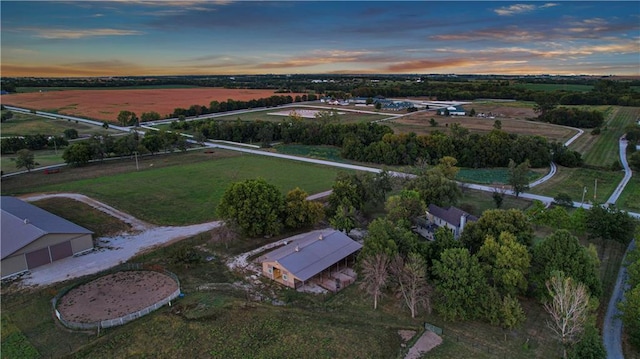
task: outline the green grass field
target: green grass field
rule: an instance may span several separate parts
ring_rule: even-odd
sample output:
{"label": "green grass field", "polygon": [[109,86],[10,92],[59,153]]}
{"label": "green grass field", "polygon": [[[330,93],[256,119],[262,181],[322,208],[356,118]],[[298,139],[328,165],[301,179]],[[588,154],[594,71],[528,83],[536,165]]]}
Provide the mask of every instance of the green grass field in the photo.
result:
{"label": "green grass field", "polygon": [[[123,173],[50,185],[42,185],[21,190],[32,192],[45,192],[56,191],[81,193],[109,204],[148,222],[165,225],[182,225],[200,223],[214,220],[216,206],[229,184],[244,179],[262,177],[279,188],[285,193],[297,186],[311,194],[330,189],[339,170],[335,168],[259,156],[244,155],[176,166]],[[147,157],[147,161],[154,160]],[[53,177],[58,175],[47,175]]]}
{"label": "green grass field", "polygon": [[13,118],[0,124],[0,130],[3,137],[21,136],[38,134],[62,136],[65,129],[76,129],[80,136],[85,135],[92,135],[95,133],[107,133],[114,134],[120,132],[113,130],[106,130],[102,127],[90,125],[85,123],[75,123],[75,121],[59,120],[48,119],[33,115],[14,112]]}
{"label": "green grass field", "polygon": [[634,171],[634,175],[628,183],[618,200],[616,204],[618,208],[633,212],[640,213],[640,176]]}
{"label": "green grass field", "polygon": [[[623,177],[623,172],[619,171],[599,171],[594,169],[582,168],[568,168],[559,166],[556,175],[546,182],[529,190],[528,192],[554,197],[561,192],[569,194],[573,201],[580,202],[582,198],[584,187],[588,187],[585,197],[585,202],[605,203]],[[596,179],[597,181],[597,192],[595,192],[596,188]],[[595,201],[594,194],[596,195]]]}
{"label": "green grass field", "polygon": [[82,202],[67,198],[49,198],[33,202],[32,204],[45,210],[75,223],[94,232],[93,236],[96,238],[115,235],[121,232],[127,231],[130,227],[120,220],[94,208]]}
{"label": "green grass field", "polygon": [[343,159],[340,155],[340,148],[336,147],[326,146],[317,146],[295,145],[279,145],[274,147],[277,152],[291,155],[314,158],[333,161],[338,162],[348,162]]}
{"label": "green grass field", "polygon": [[[456,180],[464,182],[483,184],[504,184],[508,182],[508,168],[483,168],[479,169],[465,168],[461,168],[456,176]],[[531,182],[542,176],[538,171],[530,170],[528,176]]]}
{"label": "green grass field", "polygon": [[[480,217],[484,211],[496,208],[492,195],[492,193],[468,189],[464,189],[462,197],[456,206],[463,209],[469,213]],[[503,203],[500,209],[509,209],[514,208],[522,210],[526,210],[533,203],[529,200],[520,198],[516,198],[513,196],[504,196]]]}
{"label": "green grass field", "polygon": [[[607,115],[605,125],[602,130],[601,134],[595,137],[595,142],[583,156],[585,164],[598,167],[604,167],[609,166],[615,161],[619,161],[619,149],[618,140],[624,133],[624,128],[630,124],[634,123],[640,114],[640,108],[628,107],[616,107]],[[589,137],[590,135],[586,132],[583,136]]]}
{"label": "green grass field", "polygon": [[[37,167],[47,166],[57,164],[63,164],[65,163],[62,157],[64,150],[57,150],[57,154],[52,150],[32,151],[34,154],[35,162],[39,165],[35,166]],[[11,160],[17,156],[13,154],[11,155],[5,155],[1,156],[0,163],[0,167],[3,173],[6,174],[25,170],[24,168],[16,169],[15,162]]]}
{"label": "green grass field", "polygon": [[[284,112],[282,111],[288,112],[296,110],[311,109],[302,107],[298,108],[294,107],[277,107],[266,110],[233,115],[223,116],[217,117],[217,119],[224,120],[236,120],[239,118],[243,121],[256,121],[258,120],[270,122],[280,122],[288,116],[270,115],[268,113]],[[375,114],[360,113],[349,111],[340,111],[339,107],[337,110],[345,113],[339,116],[342,123],[369,122],[382,119],[389,117],[388,113],[379,115]],[[322,109],[314,108],[312,109],[322,111]],[[333,109],[327,107],[327,111]],[[311,121],[316,119],[307,119]]]}

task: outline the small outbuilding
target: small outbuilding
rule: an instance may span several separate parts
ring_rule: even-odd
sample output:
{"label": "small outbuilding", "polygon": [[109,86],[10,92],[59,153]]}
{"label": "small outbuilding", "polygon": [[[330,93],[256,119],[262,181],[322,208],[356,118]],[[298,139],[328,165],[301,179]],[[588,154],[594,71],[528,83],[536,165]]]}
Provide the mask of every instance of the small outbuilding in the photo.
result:
{"label": "small outbuilding", "polygon": [[298,288],[307,284],[316,284],[328,290],[335,292],[354,282],[356,275],[352,268],[355,258],[355,254],[362,248],[361,244],[355,241],[342,232],[331,229],[311,232],[292,240],[285,245],[263,256],[262,261],[262,269],[263,275],[279,283],[292,288]]}
{"label": "small outbuilding", "polygon": [[0,272],[2,279],[26,272],[34,268],[93,249],[92,231],[82,227],[33,205],[14,197],[2,196],[0,205],[1,211],[1,249]]}

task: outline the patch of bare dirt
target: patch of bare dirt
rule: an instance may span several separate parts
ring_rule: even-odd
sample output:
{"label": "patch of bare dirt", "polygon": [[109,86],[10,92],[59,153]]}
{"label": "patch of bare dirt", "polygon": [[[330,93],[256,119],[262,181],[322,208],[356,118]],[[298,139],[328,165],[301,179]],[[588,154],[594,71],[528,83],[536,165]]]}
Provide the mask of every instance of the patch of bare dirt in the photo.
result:
{"label": "patch of bare dirt", "polygon": [[133,313],[150,306],[159,301],[166,298],[178,289],[178,284],[170,277],[161,273],[153,271],[124,271],[108,275],[74,288],[62,297],[58,303],[58,309],[64,319],[72,322],[88,323],[117,318]]}
{"label": "patch of bare dirt", "polygon": [[421,358],[423,354],[429,351],[442,343],[442,338],[436,334],[432,332],[427,330],[423,334],[409,351],[405,358],[406,359],[417,359]]}

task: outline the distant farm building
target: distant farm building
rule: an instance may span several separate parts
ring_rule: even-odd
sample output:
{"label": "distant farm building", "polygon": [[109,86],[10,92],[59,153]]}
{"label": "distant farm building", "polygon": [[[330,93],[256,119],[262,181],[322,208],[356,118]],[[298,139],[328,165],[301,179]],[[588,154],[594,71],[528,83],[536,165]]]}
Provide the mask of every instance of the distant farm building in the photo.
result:
{"label": "distant farm building", "polygon": [[1,277],[5,278],[22,273],[43,265],[93,249],[93,241],[92,236],[93,232],[35,206],[13,197],[1,196],[1,254],[0,269]]}
{"label": "distant farm building", "polygon": [[363,246],[342,232],[330,229],[329,230],[315,231],[308,233],[269,253],[261,258],[263,275],[279,283],[292,288],[299,288],[308,284],[315,284],[333,292],[337,292],[355,281],[356,275],[352,268],[355,259],[355,255]]}
{"label": "distant farm building", "polygon": [[442,108],[438,109],[437,112],[438,115],[447,116],[464,116],[466,115],[466,111],[460,106],[448,106],[450,107]]}

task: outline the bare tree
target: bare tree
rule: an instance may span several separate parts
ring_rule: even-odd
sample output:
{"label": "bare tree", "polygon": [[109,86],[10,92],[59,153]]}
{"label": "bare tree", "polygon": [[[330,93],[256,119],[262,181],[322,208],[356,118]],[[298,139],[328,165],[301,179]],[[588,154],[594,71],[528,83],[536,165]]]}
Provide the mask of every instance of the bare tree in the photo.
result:
{"label": "bare tree", "polygon": [[391,264],[391,272],[394,278],[399,294],[401,294],[408,308],[410,309],[412,318],[416,318],[418,307],[426,308],[429,313],[431,312],[430,298],[431,288],[427,282],[426,267],[426,261],[418,254],[414,253],[410,253],[406,261],[399,255],[395,257]]}
{"label": "bare tree", "polygon": [[238,230],[237,225],[231,221],[228,221],[211,231],[211,238],[213,242],[219,242],[225,244],[225,249],[229,249],[228,248],[229,243],[235,240],[238,236]]}
{"label": "bare tree", "polygon": [[586,322],[588,318],[589,294],[588,290],[585,285],[579,282],[574,282],[571,277],[566,277],[562,274],[555,274],[545,283],[552,300],[544,304],[544,308],[551,316],[551,320],[547,322],[548,327],[560,338],[563,345],[564,357],[567,358],[567,345],[573,343],[578,335],[583,331]]}
{"label": "bare tree", "polygon": [[374,309],[377,309],[378,299],[382,297],[383,291],[388,279],[389,265],[390,263],[389,258],[386,253],[378,253],[374,255],[366,257],[361,263],[362,271],[362,281],[360,285],[361,288],[374,298]]}

